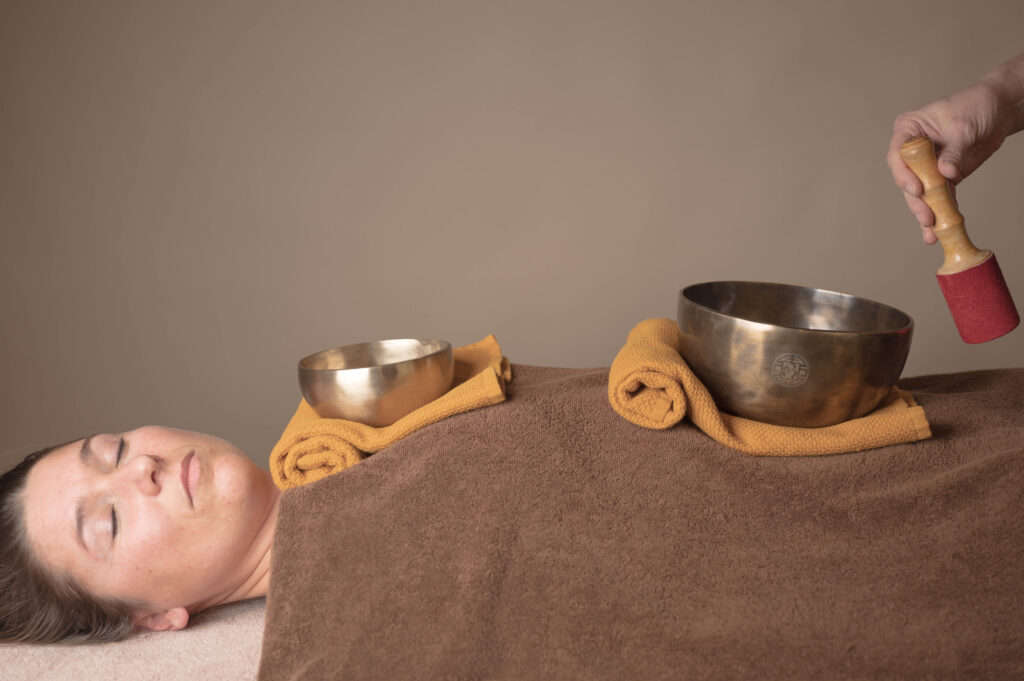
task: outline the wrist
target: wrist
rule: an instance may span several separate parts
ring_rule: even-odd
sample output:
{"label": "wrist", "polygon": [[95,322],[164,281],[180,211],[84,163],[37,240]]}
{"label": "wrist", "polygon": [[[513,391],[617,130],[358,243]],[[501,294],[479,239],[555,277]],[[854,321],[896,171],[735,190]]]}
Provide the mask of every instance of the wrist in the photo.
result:
{"label": "wrist", "polygon": [[998,67],[981,79],[981,84],[993,92],[996,98],[1000,117],[1005,118],[1008,125],[1007,135],[1024,130],[1024,54],[1021,54]]}

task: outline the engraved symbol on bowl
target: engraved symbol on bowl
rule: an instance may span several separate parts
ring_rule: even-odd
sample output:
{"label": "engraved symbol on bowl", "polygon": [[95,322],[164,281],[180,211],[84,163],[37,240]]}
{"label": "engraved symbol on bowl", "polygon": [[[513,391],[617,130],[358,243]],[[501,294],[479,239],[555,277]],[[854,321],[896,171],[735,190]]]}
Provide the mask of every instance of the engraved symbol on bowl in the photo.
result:
{"label": "engraved symbol on bowl", "polygon": [[809,377],[809,364],[801,355],[794,353],[785,353],[776,358],[772,364],[771,371],[773,379],[784,387],[793,388],[805,384]]}

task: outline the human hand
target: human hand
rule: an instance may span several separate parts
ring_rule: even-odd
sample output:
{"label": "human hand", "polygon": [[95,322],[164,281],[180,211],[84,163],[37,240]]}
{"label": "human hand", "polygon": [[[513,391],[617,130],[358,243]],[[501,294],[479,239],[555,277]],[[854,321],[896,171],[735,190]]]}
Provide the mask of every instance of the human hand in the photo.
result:
{"label": "human hand", "polygon": [[1005,103],[1000,91],[993,83],[983,80],[978,83],[916,110],[905,112],[897,117],[887,153],[887,162],[897,185],[902,189],[909,209],[919,222],[925,243],[932,244],[938,241],[931,228],[935,221],[933,213],[921,198],[923,190],[921,182],[906,165],[900,156],[900,148],[904,142],[916,136],[925,135],[935,143],[939,172],[951,182],[951,190],[955,201],[955,186],[974,171],[998,149],[1012,130],[1018,113]]}

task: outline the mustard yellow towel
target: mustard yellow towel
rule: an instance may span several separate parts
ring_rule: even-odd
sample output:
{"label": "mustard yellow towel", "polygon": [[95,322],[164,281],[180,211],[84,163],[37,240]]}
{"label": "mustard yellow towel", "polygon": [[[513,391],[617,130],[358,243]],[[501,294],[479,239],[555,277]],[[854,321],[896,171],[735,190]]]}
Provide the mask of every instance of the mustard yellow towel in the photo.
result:
{"label": "mustard yellow towel", "polygon": [[505,400],[505,385],[511,378],[511,368],[494,336],[490,335],[478,343],[453,349],[454,367],[453,386],[447,393],[387,426],[377,428],[349,420],[321,418],[303,399],[271,454],[269,467],[275,484],[282,490],[313,482],[356,464],[367,455],[377,452],[425,426],[452,415],[497,403]]}
{"label": "mustard yellow towel", "polygon": [[917,405],[909,393],[895,388],[874,411],[863,417],[823,428],[801,428],[772,425],[743,418],[719,411],[706,387],[697,379],[679,353],[681,334],[675,322],[669,319],[648,319],[635,326],[612,364],[609,381],[609,399],[614,410],[634,424],[653,429],[666,429],[678,423],[688,413],[694,424],[719,443],[749,454],[760,455],[817,455],[843,453],[920,440],[931,436],[930,428],[922,408]]}

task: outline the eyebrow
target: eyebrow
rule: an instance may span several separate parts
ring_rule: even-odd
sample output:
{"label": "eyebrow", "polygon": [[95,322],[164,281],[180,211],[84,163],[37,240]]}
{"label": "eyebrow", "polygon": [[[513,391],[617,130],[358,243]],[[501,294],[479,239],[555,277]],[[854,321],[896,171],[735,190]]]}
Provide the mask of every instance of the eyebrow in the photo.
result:
{"label": "eyebrow", "polygon": [[[84,540],[83,530],[85,517],[84,498],[77,499],[75,515],[76,531],[76,538],[78,543],[87,553],[91,553],[85,543]],[[83,465],[88,465],[94,454],[91,448],[92,435],[84,439],[79,453],[79,457]]]}

